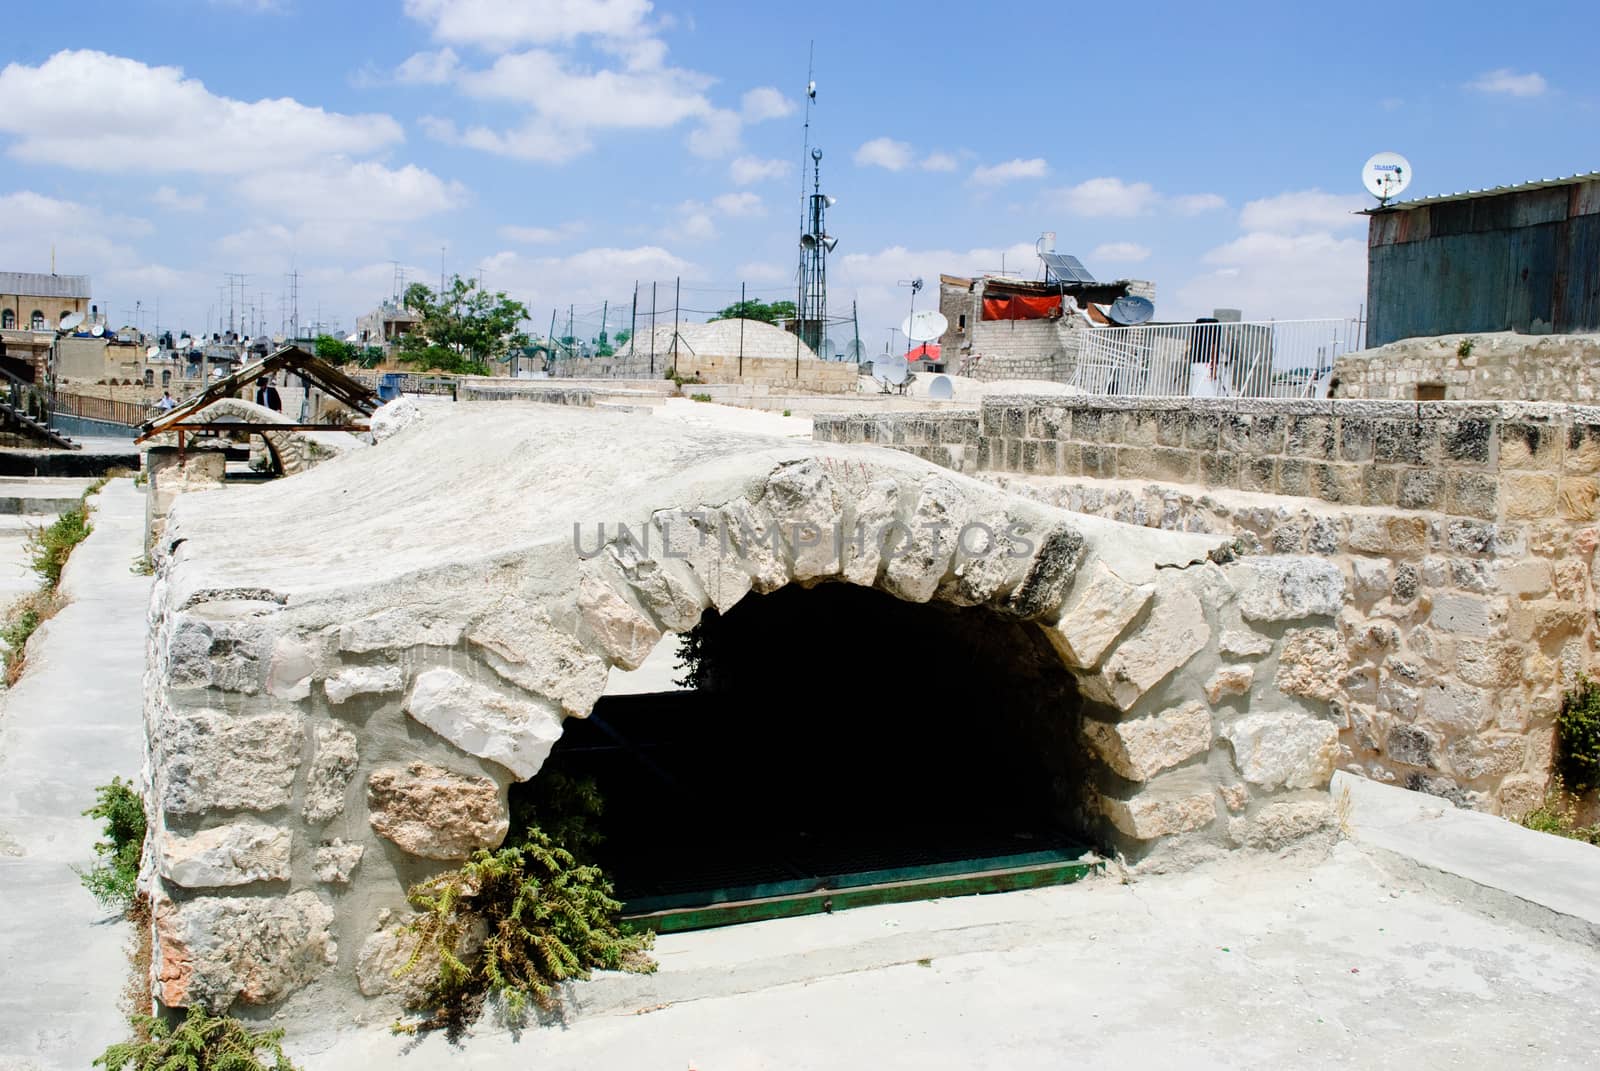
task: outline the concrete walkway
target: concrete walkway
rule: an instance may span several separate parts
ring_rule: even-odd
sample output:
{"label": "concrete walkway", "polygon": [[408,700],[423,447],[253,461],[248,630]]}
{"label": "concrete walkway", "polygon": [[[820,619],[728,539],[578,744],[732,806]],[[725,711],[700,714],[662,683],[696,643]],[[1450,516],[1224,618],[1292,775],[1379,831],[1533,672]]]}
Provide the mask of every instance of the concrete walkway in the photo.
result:
{"label": "concrete walkway", "polygon": [[129,570],[142,549],[143,495],[128,478],[114,481],[94,498],[93,531],[70,559],[61,588],[70,603],[34,636],[24,677],[0,701],[0,884],[6,909],[0,913],[0,1071],[86,1068],[107,1044],[126,1034],[119,999],[130,972],[125,954],[131,928],[96,905],[70,868],[89,864],[100,823],[80,814],[94,802],[94,788],[117,775],[137,779],[143,761],[142,688],[145,622],[151,581]]}

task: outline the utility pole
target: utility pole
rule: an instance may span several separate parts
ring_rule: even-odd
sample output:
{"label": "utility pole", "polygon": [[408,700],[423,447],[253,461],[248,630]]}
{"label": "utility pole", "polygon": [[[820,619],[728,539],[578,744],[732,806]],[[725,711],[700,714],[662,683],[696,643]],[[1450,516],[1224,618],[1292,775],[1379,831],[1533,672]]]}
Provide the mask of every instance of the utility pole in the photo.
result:
{"label": "utility pole", "polygon": [[655,340],[657,285],[653,280],[652,285],[651,308],[650,343],[650,365],[649,374],[653,379],[655,366]]}
{"label": "utility pole", "polygon": [[628,344],[636,351],[636,337],[638,302],[638,281],[636,280],[635,286],[633,294]]}
{"label": "utility pole", "polygon": [[673,372],[677,373],[677,362],[679,331],[679,318],[681,302],[681,276],[675,278],[674,330],[672,344]]}
{"label": "utility pole", "polygon": [[606,327],[608,312],[608,300],[603,300],[602,321],[599,337],[599,343],[602,345],[607,345],[608,341],[606,337]]}
{"label": "utility pole", "polygon": [[742,382],[742,370],[744,354],[744,322],[745,318],[746,284],[741,281],[741,289],[739,327],[738,373]]}

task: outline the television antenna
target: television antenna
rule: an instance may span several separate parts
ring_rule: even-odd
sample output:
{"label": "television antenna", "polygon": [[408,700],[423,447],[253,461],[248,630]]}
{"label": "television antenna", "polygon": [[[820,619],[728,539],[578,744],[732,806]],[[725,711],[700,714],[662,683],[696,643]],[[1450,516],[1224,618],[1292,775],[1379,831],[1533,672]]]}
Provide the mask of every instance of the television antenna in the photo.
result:
{"label": "television antenna", "polygon": [[1369,158],[1362,169],[1362,180],[1367,191],[1377,198],[1381,207],[1404,191],[1412,181],[1412,170],[1408,160],[1396,152],[1380,152]]}

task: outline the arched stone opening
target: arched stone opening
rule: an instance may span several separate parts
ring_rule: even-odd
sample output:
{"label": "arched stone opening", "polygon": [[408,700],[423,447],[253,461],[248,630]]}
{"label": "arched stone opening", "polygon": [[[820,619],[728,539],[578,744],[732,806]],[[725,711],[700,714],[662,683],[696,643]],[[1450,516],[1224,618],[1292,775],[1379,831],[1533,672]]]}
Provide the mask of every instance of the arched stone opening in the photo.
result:
{"label": "arched stone opening", "polygon": [[1042,884],[1063,880],[1061,865],[1099,844],[1091,812],[1095,794],[1081,733],[1083,706],[1074,677],[1038,626],[984,608],[907,602],[880,591],[834,583],[748,595],[722,615],[709,609],[684,643],[686,691],[602,696],[586,719],[569,719],[540,773],[592,780],[605,802],[598,853],[632,914],[881,881],[1050,867],[1025,879]]}

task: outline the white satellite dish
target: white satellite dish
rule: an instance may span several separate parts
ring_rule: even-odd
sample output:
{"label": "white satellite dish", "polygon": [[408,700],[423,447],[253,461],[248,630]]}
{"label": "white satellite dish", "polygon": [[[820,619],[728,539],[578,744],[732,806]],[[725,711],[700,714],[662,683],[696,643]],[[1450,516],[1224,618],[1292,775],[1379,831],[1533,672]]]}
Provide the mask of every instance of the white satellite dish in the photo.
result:
{"label": "white satellite dish", "polygon": [[356,333],[352,333],[346,336],[345,341],[348,343],[354,343],[360,339]]}
{"label": "white satellite dish", "polygon": [[908,363],[904,355],[894,354],[877,359],[874,363],[874,377],[890,385],[898,385],[905,382],[908,374]]}
{"label": "white satellite dish", "polygon": [[285,340],[285,336],[280,333],[272,336],[272,340],[274,344],[280,346],[284,344]]}
{"label": "white satellite dish", "polygon": [[1402,155],[1392,152],[1381,152],[1372,156],[1363,166],[1362,179],[1365,188],[1383,204],[1401,193],[1411,184],[1412,170],[1408,160]]}
{"label": "white satellite dish", "polygon": [[825,360],[834,360],[840,352],[833,338],[824,338],[822,353],[819,355]]}
{"label": "white satellite dish", "polygon": [[925,342],[941,337],[948,328],[948,319],[935,310],[925,310],[911,314],[902,322],[901,332],[914,342]]}
{"label": "white satellite dish", "polygon": [[105,332],[104,326],[100,324],[94,324],[90,332],[93,337],[102,337]]}
{"label": "white satellite dish", "polygon": [[862,362],[864,355],[864,348],[859,339],[853,339],[848,345],[844,351],[845,359],[850,362],[858,364]]}
{"label": "white satellite dish", "polygon": [[74,312],[63,317],[58,327],[63,330],[70,330],[81,324],[85,318],[81,312]]}
{"label": "white satellite dish", "polygon": [[147,359],[153,359],[159,356],[160,352],[160,347],[156,345],[151,345],[146,350],[145,355]]}
{"label": "white satellite dish", "polygon": [[178,348],[183,350],[187,350],[193,346],[193,339],[187,336],[185,336],[179,339]]}
{"label": "white satellite dish", "polygon": [[943,375],[939,375],[932,380],[929,386],[928,397],[932,400],[952,400],[954,395],[953,386],[949,378]]}

